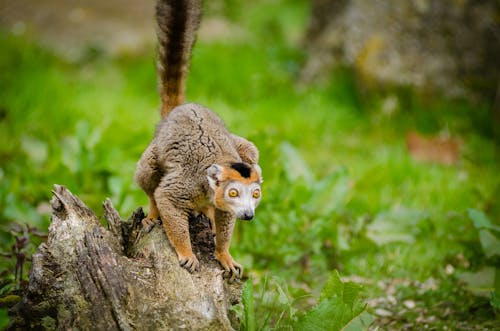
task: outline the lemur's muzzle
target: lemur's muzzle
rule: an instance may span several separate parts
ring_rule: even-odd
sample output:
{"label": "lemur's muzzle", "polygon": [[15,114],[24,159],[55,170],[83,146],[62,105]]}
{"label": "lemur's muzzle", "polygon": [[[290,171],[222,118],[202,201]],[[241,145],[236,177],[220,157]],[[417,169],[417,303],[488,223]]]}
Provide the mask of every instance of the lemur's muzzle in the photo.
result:
{"label": "lemur's muzzle", "polygon": [[239,216],[238,218],[242,220],[252,220],[254,216],[254,213],[250,211],[246,211],[240,215]]}

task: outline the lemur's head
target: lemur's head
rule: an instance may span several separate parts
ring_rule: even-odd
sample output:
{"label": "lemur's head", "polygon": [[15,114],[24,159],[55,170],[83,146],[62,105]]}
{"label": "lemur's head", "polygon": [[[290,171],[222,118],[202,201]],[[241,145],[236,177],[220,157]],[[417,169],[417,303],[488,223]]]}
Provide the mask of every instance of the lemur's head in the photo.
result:
{"label": "lemur's head", "polygon": [[238,163],[232,163],[225,166],[214,164],[207,169],[207,176],[209,185],[213,192],[213,203],[218,209],[235,214],[237,218],[244,220],[251,220],[254,216],[255,210],[261,199],[261,188],[260,186],[262,182],[261,169],[257,164],[251,165],[240,162]]}

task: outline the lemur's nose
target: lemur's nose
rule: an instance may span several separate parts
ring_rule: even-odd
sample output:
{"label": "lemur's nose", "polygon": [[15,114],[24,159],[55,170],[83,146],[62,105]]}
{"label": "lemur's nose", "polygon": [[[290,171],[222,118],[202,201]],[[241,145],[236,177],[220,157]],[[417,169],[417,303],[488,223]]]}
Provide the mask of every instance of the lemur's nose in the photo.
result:
{"label": "lemur's nose", "polygon": [[246,211],[248,212],[244,212],[244,214],[242,216],[242,220],[252,220],[254,216],[253,212]]}

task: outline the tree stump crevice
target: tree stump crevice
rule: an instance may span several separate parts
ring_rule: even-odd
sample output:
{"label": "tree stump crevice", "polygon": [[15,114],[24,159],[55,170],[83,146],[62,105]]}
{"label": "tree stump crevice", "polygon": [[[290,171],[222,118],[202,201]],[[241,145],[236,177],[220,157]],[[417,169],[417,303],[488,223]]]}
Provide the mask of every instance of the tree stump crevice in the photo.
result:
{"label": "tree stump crevice", "polygon": [[53,212],[47,242],[40,245],[33,257],[27,290],[21,301],[11,310],[11,323],[8,329],[69,329],[122,330],[167,330],[178,329],[201,330],[231,330],[238,327],[238,322],[230,311],[231,304],[241,302],[241,283],[228,284],[222,274],[222,270],[213,256],[214,243],[208,221],[205,217],[190,218],[191,242],[201,264],[200,271],[191,274],[179,266],[176,254],[161,227],[156,225],[149,233],[143,232],[140,222],[144,214],[138,209],[129,220],[123,221],[108,198],[104,203],[104,216],[108,224],[108,229],[104,228],[95,214],[63,186],[56,186],[51,204]]}

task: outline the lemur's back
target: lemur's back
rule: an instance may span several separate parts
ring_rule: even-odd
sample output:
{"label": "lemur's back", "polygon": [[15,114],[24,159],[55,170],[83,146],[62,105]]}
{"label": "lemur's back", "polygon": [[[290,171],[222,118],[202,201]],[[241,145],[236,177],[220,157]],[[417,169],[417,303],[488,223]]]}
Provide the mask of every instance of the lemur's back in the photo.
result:
{"label": "lemur's back", "polygon": [[212,111],[198,104],[192,103],[188,103],[177,107],[172,110],[167,117],[159,123],[153,144],[157,146],[158,154],[158,166],[166,172],[169,167],[181,167],[184,174],[188,173],[194,176],[200,176],[205,179],[205,171],[211,164],[218,163],[222,163],[229,160],[240,160],[240,157],[236,149],[229,133],[223,121]]}

